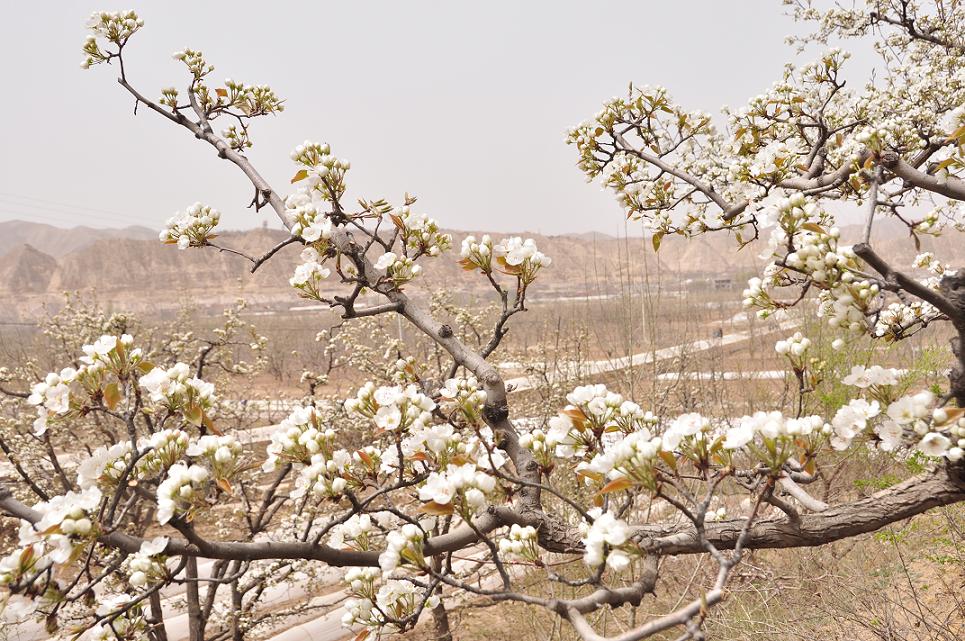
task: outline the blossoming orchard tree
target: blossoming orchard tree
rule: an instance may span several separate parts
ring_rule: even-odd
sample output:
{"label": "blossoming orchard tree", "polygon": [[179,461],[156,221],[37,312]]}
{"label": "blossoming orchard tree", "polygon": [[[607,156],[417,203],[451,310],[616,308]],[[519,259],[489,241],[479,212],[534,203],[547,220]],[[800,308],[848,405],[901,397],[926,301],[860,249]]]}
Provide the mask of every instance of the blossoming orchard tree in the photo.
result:
{"label": "blossoming orchard tree", "polygon": [[[292,187],[271,186],[246,157],[253,119],[283,111],[283,102],[269,87],[211,80],[213,68],[198,50],[176,52],[188,72],[185,89],[164,89],[156,100],[135,87],[123,53],[143,23],[133,12],[93,14],[83,67],[109,63],[139,110],[152,112],[238,168],[252,182],[252,207],[273,209],[292,236],[249,262],[253,272],[287,243],[305,246],[290,282],[299,295],[337,308],[345,320],[396,314],[445,350],[451,362],[447,377],[433,383],[420,375],[420,364],[402,360],[392,385],[366,384],[342,404],[300,406],[275,429],[265,453],[245,444],[221,417],[216,390],[184,362],[151,362],[136,336],[107,334],[85,347],[77,363],[34,383],[25,403],[36,407],[35,433],[70,432],[73,422],[91,414],[116,424],[117,442],[85,455],[57,492],[18,466],[23,481],[3,487],[0,508],[20,521],[19,543],[0,563],[9,601],[45,620],[51,634],[99,639],[165,639],[166,594],[183,585],[191,639],[246,638],[256,630],[252,611],[267,586],[301,579],[315,567],[339,566],[350,594],[343,622],[365,639],[409,630],[426,613],[445,623],[444,600],[452,593],[545,609],[568,621],[582,639],[631,641],[665,633],[699,640],[704,619],[726,597],[728,579],[747,550],[815,546],[876,530],[931,508],[965,500],[965,379],[961,339],[965,331],[965,277],[928,253],[915,262],[933,275],[920,281],[874,251],[876,219],[889,216],[907,225],[910,240],[960,228],[965,142],[965,8],[953,1],[870,0],[851,9],[818,10],[803,2],[789,2],[795,17],[815,26],[802,45],[861,39],[873,42],[884,72],[863,87],[844,84],[846,52],[831,48],[739,109],[725,111],[719,128],[709,115],[680,108],[664,88],[634,87],[568,134],[584,172],[614,191],[625,213],[649,227],[655,249],[667,234],[730,233],[739,245],[767,235],[769,264],[746,289],[744,303],[763,318],[796,305],[813,304],[838,336],[834,343],[898,341],[936,325],[954,328],[954,366],[943,389],[903,389],[899,370],[859,365],[841,382],[853,395],[830,416],[806,415],[803,397],[795,409],[767,408],[745,417],[657,416],[602,385],[577,386],[548,425],[523,429],[490,358],[549,260],[529,241],[467,238],[460,254],[466,277],[486,280],[502,308],[482,350],[468,346],[445,318],[435,318],[405,291],[408,283],[446,257],[452,240],[415,207],[415,199],[344,201],[350,165],[323,143],[306,142],[294,148]],[[808,492],[822,458],[838,450],[868,447],[928,461],[926,472],[862,499],[829,506]],[[596,631],[593,612],[624,606],[643,608],[660,581],[661,556],[705,554],[718,569],[712,588],[668,613],[645,615],[615,637]],[[214,238],[219,212],[199,203],[168,221],[160,239],[183,249],[225,248]],[[810,340],[798,333],[775,346],[801,381],[808,378]],[[865,210],[864,237],[847,246],[836,225],[837,200]],[[240,516],[234,537],[211,537],[208,519],[223,504]],[[555,599],[519,586],[534,574],[579,596]],[[371,427],[371,444],[346,450],[345,430]],[[744,495],[740,509],[715,507],[722,493]],[[343,289],[337,296],[324,295],[326,278]]]}

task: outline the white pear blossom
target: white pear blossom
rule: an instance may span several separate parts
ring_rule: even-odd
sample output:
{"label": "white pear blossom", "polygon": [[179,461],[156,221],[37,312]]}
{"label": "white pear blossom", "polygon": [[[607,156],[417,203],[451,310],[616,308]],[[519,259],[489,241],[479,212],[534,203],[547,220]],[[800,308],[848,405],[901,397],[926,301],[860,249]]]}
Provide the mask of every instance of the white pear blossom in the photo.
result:
{"label": "white pear blossom", "polygon": [[928,456],[935,457],[939,457],[946,454],[951,444],[950,439],[943,434],[936,432],[929,432],[922,438],[917,447],[921,452]]}
{"label": "white pear blossom", "polygon": [[419,500],[433,502],[439,505],[459,504],[459,508],[469,513],[476,513],[485,507],[487,500],[486,496],[492,493],[496,486],[496,479],[489,474],[478,470],[474,464],[467,463],[460,465],[449,464],[442,472],[432,472],[419,490]]}
{"label": "white pear blossom", "polygon": [[386,540],[386,547],[379,557],[379,564],[384,576],[391,576],[401,564],[407,563],[420,566],[425,563],[422,551],[424,535],[418,526],[412,523],[406,523],[398,530],[389,531]]}
{"label": "white pear blossom", "polygon": [[523,526],[513,523],[506,537],[498,539],[498,552],[508,561],[537,562],[540,557],[537,532],[536,528],[531,526]]}
{"label": "white pear blossom", "polygon": [[196,464],[186,465],[182,463],[176,463],[170,467],[164,480],[158,487],[157,494],[157,500],[158,508],[156,516],[158,523],[164,525],[173,517],[189,511],[205,499],[210,474],[207,468]]}
{"label": "white pear blossom", "polygon": [[479,240],[473,235],[469,235],[462,241],[461,248],[461,257],[460,264],[467,270],[479,269],[484,273],[491,273],[494,250],[493,239],[488,235],[483,235]]}
{"label": "white pear blossom", "polygon": [[328,417],[315,406],[295,407],[271,435],[271,442],[267,447],[267,457],[262,469],[270,472],[285,463],[308,464],[315,454],[331,454],[336,434],[334,430],[327,426]]}
{"label": "white pear blossom", "polygon": [[863,399],[853,399],[846,405],[840,408],[836,413],[831,422],[834,432],[831,443],[835,449],[846,449],[854,438],[866,429],[869,420],[877,416],[880,412],[880,404],[876,401],[868,402]]}
{"label": "white pear blossom", "polygon": [[131,441],[124,440],[108,447],[104,446],[97,449],[77,467],[77,481],[80,488],[85,490],[91,487],[98,486],[108,489],[115,487],[122,477],[133,459]]}
{"label": "white pear blossom", "polygon": [[360,388],[355,398],[349,399],[344,403],[345,410],[372,419],[378,428],[389,431],[399,431],[421,429],[432,422],[432,412],[436,406],[432,400],[420,392],[416,385],[400,386],[384,386],[377,388],[370,382]]}
{"label": "white pear blossom", "polygon": [[591,567],[596,567],[606,562],[607,566],[616,571],[624,569],[629,563],[630,559],[626,551],[620,548],[629,541],[630,529],[626,522],[616,517],[610,512],[604,512],[599,508],[595,508],[588,513],[593,519],[592,523],[588,524],[584,521],[580,523],[580,529],[583,535],[582,542],[584,546],[584,562]]}
{"label": "white pear blossom", "polygon": [[870,367],[866,367],[862,365],[857,365],[852,367],[850,374],[842,379],[842,383],[864,389],[874,386],[888,386],[897,385],[898,381],[898,370],[891,368],[886,369],[878,365],[874,365]]}
{"label": "white pear blossom", "polygon": [[216,237],[212,232],[220,221],[220,213],[215,209],[198,202],[189,207],[186,211],[177,213],[166,221],[166,225],[159,235],[159,241],[168,244],[176,244],[179,249],[186,249],[190,247],[202,247],[208,244],[210,240]]}
{"label": "white pear blossom", "polygon": [[552,263],[552,259],[538,250],[534,241],[530,238],[523,241],[521,237],[509,237],[492,247],[492,254],[498,258],[507,272],[517,276],[523,285],[527,285],[535,280],[538,272],[542,267],[549,267]]}

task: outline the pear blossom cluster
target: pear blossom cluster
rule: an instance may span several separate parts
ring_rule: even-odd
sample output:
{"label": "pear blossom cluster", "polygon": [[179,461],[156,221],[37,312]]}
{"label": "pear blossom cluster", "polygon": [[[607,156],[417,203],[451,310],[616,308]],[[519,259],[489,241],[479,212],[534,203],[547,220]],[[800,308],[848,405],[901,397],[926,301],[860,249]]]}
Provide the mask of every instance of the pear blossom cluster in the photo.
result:
{"label": "pear blossom cluster", "polygon": [[949,265],[945,264],[938,260],[932,252],[924,252],[917,255],[912,264],[914,268],[927,270],[933,274],[940,276],[952,271]]}
{"label": "pear blossom cluster", "polygon": [[323,200],[317,191],[302,188],[286,198],[285,204],[286,208],[285,214],[286,218],[291,225],[291,234],[300,237],[308,243],[317,243],[317,248],[324,249],[325,243],[332,237],[333,225],[330,217],[324,210]]}
{"label": "pear blossom cluster", "polygon": [[179,249],[183,250],[192,247],[203,247],[212,239],[216,237],[212,232],[220,221],[220,213],[212,207],[196,202],[183,212],[177,213],[167,220],[165,228],[159,233],[159,241],[168,244],[176,244]]}
{"label": "pear blossom cluster", "polygon": [[29,404],[38,406],[38,419],[34,422],[35,434],[41,437],[47,428],[47,422],[49,414],[62,415],[67,414],[70,410],[70,386],[77,374],[76,370],[68,367],[63,369],[59,373],[49,373],[44,380],[33,385],[28,400]]}
{"label": "pear blossom cluster", "polygon": [[342,448],[327,455],[320,453],[313,455],[309,465],[300,471],[295,483],[295,488],[292,492],[293,497],[300,498],[309,494],[319,498],[337,498],[343,495],[350,486],[351,470],[354,461],[352,455]]}
{"label": "pear blossom cluster", "polygon": [[588,513],[594,519],[590,524],[585,521],[580,521],[580,530],[583,536],[582,541],[584,548],[584,562],[591,567],[597,567],[605,563],[607,567],[616,572],[623,571],[630,563],[632,550],[628,544],[630,539],[630,529],[626,522],[608,511],[604,511],[600,508],[595,508]]}
{"label": "pear blossom cluster", "polygon": [[401,432],[408,430],[418,430],[432,423],[432,412],[437,405],[428,397],[420,392],[416,385],[398,386],[386,386],[376,387],[373,382],[368,382],[359,389],[355,398],[346,400],[344,404],[345,410],[351,414],[356,414],[373,420],[376,426],[383,430]]}
{"label": "pear blossom cluster", "polygon": [[77,480],[79,487],[83,490],[96,486],[106,490],[114,489],[127,471],[133,458],[133,449],[130,441],[124,440],[109,446],[103,446],[98,448],[78,466]]}
{"label": "pear blossom cluster", "polygon": [[158,477],[174,464],[183,458],[191,444],[189,435],[185,431],[178,429],[164,429],[138,441],[138,450],[148,452],[137,462],[136,477],[144,479]]}
{"label": "pear blossom cluster", "polygon": [[232,478],[239,470],[243,463],[241,458],[243,446],[233,435],[204,435],[189,445],[185,452],[187,456],[204,460],[212,471],[214,478],[224,480]]}
{"label": "pear blossom cluster", "polygon": [[[248,134],[247,128],[240,128],[233,123],[221,131],[222,136],[228,144],[231,149],[238,151],[243,151],[252,147],[253,144]],[[165,95],[160,102],[163,104],[170,104],[172,101],[176,109],[176,94],[172,98]],[[169,102],[165,103],[165,98],[168,98]]]}
{"label": "pear blossom cluster", "polygon": [[835,432],[830,443],[837,449],[847,448],[858,435],[868,434],[882,450],[891,452],[904,448],[917,451],[929,457],[943,457],[952,462],[960,461],[965,451],[965,421],[945,408],[938,406],[938,400],[932,392],[926,390],[893,399],[888,388],[897,383],[897,373],[887,370],[861,370],[856,367],[848,377],[852,383],[873,397],[870,401],[862,398],[854,399],[839,409],[831,423]]}
{"label": "pear blossom cluster", "polygon": [[402,242],[408,250],[415,252],[416,256],[427,255],[433,257],[438,256],[451,247],[452,241],[451,235],[441,232],[437,221],[424,214],[416,215],[407,204],[392,211],[390,216],[400,230]]}
{"label": "pear blossom cluster", "polygon": [[879,402],[875,400],[869,401],[859,398],[850,401],[836,412],[831,422],[834,432],[831,442],[832,447],[841,450],[848,448],[855,437],[866,430],[870,420],[879,415],[881,410]]}
{"label": "pear blossom cluster", "polygon": [[494,259],[501,270],[510,275],[516,276],[523,288],[533,282],[541,268],[552,265],[552,259],[539,251],[533,239],[523,239],[519,237],[509,237],[496,244],[488,234],[478,239],[472,234],[462,240],[460,265],[467,271],[478,269],[485,274],[491,274],[494,268]]}
{"label": "pear blossom cluster", "polygon": [[443,466],[454,457],[466,454],[466,445],[461,434],[449,423],[439,423],[413,428],[400,442],[398,448],[391,446],[380,456],[382,472],[391,473],[400,467],[399,455],[400,450],[403,458],[402,464],[413,461],[424,461]]}
{"label": "pear blossom cluster", "polygon": [[412,383],[417,383],[420,379],[418,372],[419,366],[415,358],[411,356],[399,358],[392,362],[386,370],[386,374],[389,379],[396,384],[401,385],[406,385]]}
{"label": "pear blossom cluster", "polygon": [[163,554],[169,541],[168,537],[157,537],[151,540],[144,541],[137,552],[128,557],[125,562],[128,573],[128,584],[137,589],[143,589],[150,586],[167,577],[168,573]]}
{"label": "pear blossom cluster", "polygon": [[806,368],[807,360],[804,356],[811,346],[811,340],[800,332],[796,332],[788,338],[776,341],[774,349],[776,353],[787,358],[795,371],[800,372]]}
{"label": "pear blossom cluster", "polygon": [[786,339],[775,342],[775,351],[781,355],[787,355],[795,357],[802,357],[811,345],[811,340],[809,339],[800,332],[796,332],[792,336]]}
{"label": "pear blossom cluster", "polygon": [[315,300],[322,300],[321,289],[321,283],[330,276],[332,270],[322,265],[322,259],[318,251],[314,247],[308,246],[301,253],[301,263],[297,266],[293,275],[289,280],[289,284],[299,291],[299,297]]}
{"label": "pear blossom cluster", "polygon": [[352,165],[345,159],[339,159],[332,155],[330,146],[326,143],[318,143],[306,140],[291,152],[291,158],[300,168],[291,182],[305,181],[304,189],[314,203],[316,198],[325,201],[338,200],[345,191],[345,175]]}
{"label": "pear blossom cluster", "polygon": [[450,463],[442,472],[431,472],[424,484],[419,490],[419,499],[425,502],[431,502],[437,506],[449,506],[463,516],[475,515],[487,505],[487,496],[496,489],[496,479],[492,475],[480,470],[472,463],[457,465]]}
{"label": "pear blossom cluster", "polygon": [[586,451],[595,449],[604,433],[611,432],[629,433],[655,424],[657,420],[652,413],[643,411],[635,402],[625,400],[621,395],[610,391],[602,384],[579,386],[566,396],[569,403],[559,415],[550,419],[548,431],[543,435],[531,434],[531,438],[526,440],[527,446],[532,447],[537,443],[543,443],[549,448],[555,448],[556,456],[565,458],[583,455]]}
{"label": "pear blossom cluster", "polygon": [[898,384],[900,372],[896,369],[892,368],[885,368],[879,365],[866,366],[862,365],[855,365],[851,369],[849,374],[841,379],[843,384],[864,389],[876,387],[893,386]]}
{"label": "pear blossom cluster", "polygon": [[906,303],[900,302],[891,303],[880,312],[872,333],[877,337],[889,338],[896,340],[914,333],[916,326],[922,326],[940,316],[939,310],[929,303],[915,300]]}
{"label": "pear blossom cluster", "polygon": [[[472,461],[481,469],[500,469],[508,459],[503,451],[495,446],[492,431],[488,426],[478,429],[477,433],[466,437],[450,423],[439,423],[414,428],[402,439],[398,446],[392,445],[379,454],[380,470],[388,475],[397,472],[399,468],[413,467],[424,464],[443,469],[451,462]],[[399,459],[400,451],[402,456],[401,465]]]}
{"label": "pear blossom cluster", "polygon": [[540,559],[537,531],[535,527],[529,526],[522,526],[514,523],[505,537],[499,539],[498,548],[500,555],[507,560],[521,562],[538,563]]}
{"label": "pear blossom cluster", "polygon": [[[377,512],[373,514],[366,513],[353,515],[343,523],[336,525],[330,530],[329,539],[329,545],[336,549],[349,549],[359,551],[367,551],[372,550],[379,540],[379,535],[394,525],[394,518],[388,512]],[[377,578],[379,571],[372,568],[368,571],[374,571]],[[346,576],[346,581],[351,583]]]}
{"label": "pear blossom cluster", "polygon": [[469,425],[475,425],[483,423],[481,414],[487,398],[486,392],[480,388],[478,380],[473,376],[468,377],[448,379],[443,387],[439,389],[440,402],[446,410],[458,412]]}
{"label": "pear blossom cluster", "polygon": [[284,110],[283,102],[268,85],[250,85],[233,80],[229,78],[224,80],[224,91],[215,91],[218,98],[218,107],[236,109],[246,117],[254,117],[278,113]]}
{"label": "pear blossom cluster", "polygon": [[179,98],[178,90],[174,87],[166,87],[161,90],[161,96],[158,101],[162,106],[166,106],[173,111],[177,111],[180,106],[178,102],[178,96]]}
{"label": "pear blossom cluster", "polygon": [[915,394],[905,395],[891,403],[887,409],[887,416],[894,425],[884,424],[880,435],[886,447],[890,445],[897,445],[904,438],[920,439],[917,444],[917,449],[927,456],[938,457],[944,456],[954,461],[961,459],[963,442],[953,443],[952,438],[961,432],[961,421],[949,421],[947,409],[937,407],[937,400],[934,394],[926,390]]}
{"label": "pear blossom cluster", "polygon": [[207,497],[209,483],[211,475],[207,467],[197,464],[174,463],[168,470],[165,478],[157,488],[157,508],[156,519],[162,525],[168,523],[173,517],[186,514],[190,515],[197,508],[204,504]]}
{"label": "pear blossom cluster", "polygon": [[180,362],[169,368],[155,367],[139,379],[139,386],[145,389],[149,394],[151,401],[168,410],[182,412],[186,420],[195,426],[210,425],[211,419],[215,412],[217,399],[214,385],[192,375],[188,364]]}
{"label": "pear blossom cluster", "polygon": [[188,47],[170,54],[173,60],[184,63],[188,70],[194,78],[196,83],[213,71],[214,67],[206,62],[202,51],[192,49]]}
{"label": "pear blossom cluster", "polygon": [[92,33],[86,37],[83,47],[84,59],[81,64],[82,68],[87,69],[94,65],[109,61],[115,55],[101,49],[98,44],[98,38],[102,38],[120,47],[124,45],[130,37],[144,25],[144,21],[133,11],[114,12],[98,11],[92,13],[87,22],[87,26]]}
{"label": "pear blossom cluster", "polygon": [[869,324],[865,319],[874,309],[880,289],[878,284],[865,279],[859,281],[850,277],[850,272],[846,272],[842,278],[842,283],[833,289],[823,290],[819,296],[820,306],[817,315],[826,317],[829,325],[833,328],[839,328],[854,334],[862,334],[870,330]]}
{"label": "pear blossom cluster", "polygon": [[399,288],[420,275],[422,271],[422,267],[415,263],[414,259],[390,251],[381,255],[374,264],[375,268],[386,273],[386,278],[392,283],[395,288]]}
{"label": "pear blossom cluster", "polygon": [[381,572],[379,569],[370,567],[355,567],[348,570],[344,577],[344,582],[348,584],[353,593],[358,594],[365,592],[370,591],[373,584],[381,578]]}
{"label": "pear blossom cluster", "polygon": [[519,443],[522,448],[529,450],[532,454],[534,459],[540,466],[544,472],[552,470],[554,463],[556,448],[559,444],[556,440],[558,433],[554,432],[552,439],[542,428],[534,428],[533,430],[521,434],[519,438]]}
{"label": "pear blossom cluster", "polygon": [[400,623],[414,616],[420,609],[427,608],[431,610],[439,603],[439,598],[436,594],[428,595],[409,581],[389,579],[375,591],[374,579],[369,572],[354,571],[350,573],[353,585],[358,585],[358,591],[354,587],[352,592],[358,596],[346,601],[345,607],[346,611],[342,618],[342,623],[345,627],[362,626],[371,634],[390,634],[400,630]]}
{"label": "pear blossom cluster", "polygon": [[577,473],[584,477],[590,485],[593,481],[601,482],[605,479],[611,481],[624,480],[628,485],[642,485],[652,489],[654,485],[654,468],[659,462],[658,454],[663,450],[664,444],[660,437],[652,435],[650,431],[645,428],[623,436],[606,447],[605,451],[597,453],[589,463],[580,463],[577,468]]}
{"label": "pear blossom cluster", "polygon": [[79,492],[69,491],[33,506],[33,510],[39,513],[41,518],[33,525],[23,520],[19,532],[19,548],[0,562],[0,580],[6,583],[16,583],[27,576],[29,572],[47,568],[54,564],[65,564],[77,557],[98,534],[97,513],[104,497],[98,488],[92,487]]}
{"label": "pear blossom cluster", "polygon": [[781,140],[772,140],[765,145],[758,147],[753,155],[740,156],[729,166],[729,174],[733,179],[748,183],[764,181],[780,181],[792,174],[795,170],[795,166],[806,151],[803,148],[793,143]]}
{"label": "pear blossom cluster", "polygon": [[400,529],[389,532],[386,539],[386,547],[379,557],[379,564],[384,576],[392,576],[399,566],[405,564],[413,565],[417,567],[424,567],[426,562],[423,553],[423,547],[425,539],[425,534],[415,523],[406,523]]}
{"label": "pear blossom cluster", "polygon": [[133,348],[133,337],[127,334],[119,336],[103,335],[92,343],[83,345],[79,369],[70,367],[46,375],[44,380],[33,385],[27,403],[37,407],[38,416],[33,425],[35,434],[41,436],[48,430],[48,420],[65,418],[75,409],[79,410],[87,403],[103,403],[112,408],[121,400],[121,381],[129,376],[144,360],[141,348]]}
{"label": "pear blossom cluster", "polygon": [[517,276],[524,286],[533,282],[542,267],[549,267],[553,260],[538,250],[535,242],[531,239],[524,240],[520,237],[510,237],[505,239],[500,243],[493,246],[492,250],[494,255],[507,273]]}
{"label": "pear blossom cluster", "polygon": [[494,251],[494,246],[492,238],[488,235],[483,235],[479,240],[473,235],[468,235],[462,242],[460,251],[461,257],[460,263],[464,269],[469,270],[478,269],[487,274],[492,272],[492,263]]}
{"label": "pear blossom cluster", "polygon": [[[791,456],[801,453],[809,455],[813,454],[829,439],[832,429],[822,417],[815,415],[803,417],[786,417],[779,411],[757,411],[753,415],[741,417],[737,424],[726,431],[723,447],[729,450],[745,449],[773,470],[779,470]],[[802,444],[804,452],[798,452]]]}
{"label": "pear blossom cluster", "polygon": [[830,326],[858,334],[869,331],[869,325],[865,319],[874,307],[880,291],[878,283],[859,277],[861,265],[851,246],[840,245],[840,230],[835,227],[825,228],[831,219],[827,213],[817,207],[817,203],[800,193],[796,193],[776,203],[774,207],[759,216],[762,221],[773,218],[778,224],[771,233],[767,251],[761,257],[773,259],[764,269],[763,278],[751,278],[743,294],[745,307],[758,307],[758,315],[765,319],[775,310],[788,305],[775,300],[770,289],[808,282],[819,289],[819,316],[826,317]]}
{"label": "pear blossom cluster", "polygon": [[330,455],[334,449],[335,431],[327,426],[328,418],[315,406],[296,407],[278,426],[271,436],[271,442],[267,448],[267,457],[263,467],[263,471],[271,471],[286,463],[308,465],[315,454]]}

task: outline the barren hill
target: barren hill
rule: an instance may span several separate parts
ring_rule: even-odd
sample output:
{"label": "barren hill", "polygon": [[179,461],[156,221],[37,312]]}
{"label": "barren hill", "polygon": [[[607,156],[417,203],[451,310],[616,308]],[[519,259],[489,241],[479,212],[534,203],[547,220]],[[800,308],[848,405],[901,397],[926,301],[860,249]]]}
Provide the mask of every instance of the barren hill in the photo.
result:
{"label": "barren hill", "polygon": [[28,244],[22,244],[0,256],[0,281],[4,290],[14,293],[32,293],[39,294],[47,291],[51,279],[58,268],[58,263],[53,257],[40,251]]}
{"label": "barren hill", "polygon": [[116,238],[148,240],[157,238],[157,232],[149,228],[141,226],[131,226],[121,229],[104,229],[81,226],[65,229],[46,224],[17,220],[0,222],[0,256],[27,243],[42,252],[58,258],[66,254],[86,247],[95,241],[106,238]]}
{"label": "barren hill", "polygon": [[[63,291],[94,291],[103,303],[137,311],[175,309],[185,301],[220,307],[243,295],[254,307],[281,309],[304,304],[288,286],[288,278],[297,262],[298,246],[287,246],[253,275],[248,273],[249,263],[240,257],[211,248],[181,251],[157,242],[155,232],[142,227],[106,231],[82,227],[68,229],[17,221],[0,224],[0,320],[25,320],[35,317],[42,304],[59,302]],[[555,260],[533,292],[534,297],[609,295],[639,289],[645,278],[672,286],[682,281],[731,279],[738,288],[747,277],[759,271],[763,261],[758,257],[765,243],[760,241],[737,252],[734,239],[719,233],[688,240],[675,237],[665,238],[658,254],[654,252],[648,238],[616,238],[602,234],[557,235],[522,234],[534,238],[541,249]],[[467,231],[453,231],[454,251],[426,263],[425,277],[412,288],[449,288],[459,282],[461,294],[481,293],[487,285],[483,279],[464,278],[458,263],[458,248]],[[881,254],[907,269],[917,252],[898,227],[884,220],[876,229],[875,244]],[[221,234],[217,243],[257,256],[287,236],[280,230],[260,229]],[[965,247],[953,231],[946,237],[924,240],[923,250],[934,247],[955,264],[965,263]],[[845,237],[855,238],[860,230],[846,227]]]}

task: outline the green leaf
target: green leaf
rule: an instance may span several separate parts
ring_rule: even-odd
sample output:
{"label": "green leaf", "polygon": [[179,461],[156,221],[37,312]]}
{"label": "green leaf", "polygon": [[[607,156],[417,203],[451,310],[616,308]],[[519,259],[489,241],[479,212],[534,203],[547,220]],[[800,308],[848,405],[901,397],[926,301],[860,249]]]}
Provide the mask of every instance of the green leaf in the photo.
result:
{"label": "green leaf", "polygon": [[605,494],[622,491],[628,489],[634,485],[631,480],[625,477],[621,477],[611,481],[605,485],[599,490],[598,494]]}
{"label": "green leaf", "polygon": [[105,387],[103,391],[103,400],[108,409],[113,410],[121,400],[121,394],[117,382],[112,382]]}
{"label": "green leaf", "polygon": [[810,231],[824,235],[827,235],[827,231],[820,226],[815,223],[809,223],[804,223],[801,227],[806,230]]}
{"label": "green leaf", "polygon": [[651,241],[654,251],[657,252],[659,251],[661,245],[662,237],[664,236],[664,232],[657,232],[653,234]]}
{"label": "green leaf", "polygon": [[665,451],[660,451],[658,454],[665,464],[669,467],[675,472],[677,468],[677,460],[671,452]]}
{"label": "green leaf", "polygon": [[954,157],[949,157],[937,164],[935,171],[940,171],[945,169],[954,165],[959,161]]}
{"label": "green leaf", "polygon": [[451,515],[454,511],[451,503],[447,504],[440,504],[434,501],[432,501],[423,504],[420,508],[421,512],[432,515]]}
{"label": "green leaf", "polygon": [[202,411],[202,424],[207,430],[216,435],[220,436],[222,433],[215,425],[211,419],[206,413]]}
{"label": "green leaf", "polygon": [[957,141],[961,141],[965,136],[965,124],[956,130],[950,135],[948,137],[945,142]]}
{"label": "green leaf", "polygon": [[184,408],[184,416],[187,421],[192,424],[199,427],[203,424],[203,412],[201,407],[196,404],[190,404]]}
{"label": "green leaf", "polygon": [[308,174],[306,169],[301,169],[293,177],[290,182],[293,184],[307,178]]}

